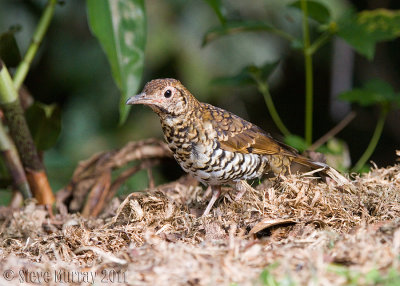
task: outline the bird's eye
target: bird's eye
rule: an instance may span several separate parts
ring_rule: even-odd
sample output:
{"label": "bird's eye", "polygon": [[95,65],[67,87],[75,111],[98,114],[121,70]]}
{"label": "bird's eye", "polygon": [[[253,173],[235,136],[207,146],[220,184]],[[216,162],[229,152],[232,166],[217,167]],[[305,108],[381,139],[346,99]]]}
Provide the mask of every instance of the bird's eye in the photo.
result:
{"label": "bird's eye", "polygon": [[167,89],[169,90],[166,90],[164,94],[165,98],[167,98],[171,97],[172,93],[171,90]]}

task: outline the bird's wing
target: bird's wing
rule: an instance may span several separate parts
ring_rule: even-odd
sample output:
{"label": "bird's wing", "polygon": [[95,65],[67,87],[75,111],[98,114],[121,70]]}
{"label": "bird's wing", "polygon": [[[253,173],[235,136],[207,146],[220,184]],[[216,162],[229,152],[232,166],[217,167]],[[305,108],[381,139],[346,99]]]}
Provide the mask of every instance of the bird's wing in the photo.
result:
{"label": "bird's wing", "polygon": [[227,151],[244,153],[247,154],[251,153],[256,154],[271,155],[275,154],[291,156],[297,156],[297,151],[293,148],[286,145],[274,139],[260,128],[257,126],[229,112],[211,105],[203,103],[203,113],[202,111],[203,121],[210,121],[217,134],[217,140],[219,141],[221,148]]}

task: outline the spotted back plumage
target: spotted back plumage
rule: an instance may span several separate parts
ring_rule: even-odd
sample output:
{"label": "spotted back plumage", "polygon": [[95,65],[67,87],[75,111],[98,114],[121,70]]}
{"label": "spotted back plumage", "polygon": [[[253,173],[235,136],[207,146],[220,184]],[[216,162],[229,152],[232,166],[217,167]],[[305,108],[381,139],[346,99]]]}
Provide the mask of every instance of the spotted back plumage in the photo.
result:
{"label": "spotted back plumage", "polygon": [[242,180],[253,179],[271,171],[276,174],[288,172],[293,161],[312,168],[319,168],[320,166],[299,155],[296,150],[275,140],[267,133],[257,126],[227,111],[209,104],[199,102],[177,79],[156,79],[146,84],[142,93],[134,98],[134,103],[142,103],[148,105],[159,115],[165,139],[175,158],[185,171],[190,173],[200,181],[211,185],[215,185]]}
{"label": "spotted back plumage", "polygon": [[298,154],[296,150],[274,139],[267,133],[257,126],[227,111],[199,101],[176,79],[156,79],[146,84],[142,93],[128,100],[126,104],[144,104],[149,106],[159,115],[165,139],[175,158],[182,168],[200,181],[211,186],[213,195],[203,215],[207,215],[221,192],[221,184],[257,178],[266,173],[271,172],[277,174],[290,172],[292,165],[297,164],[310,169],[319,169],[341,184],[347,184],[348,180],[336,171],[325,164],[311,161],[307,158]]}

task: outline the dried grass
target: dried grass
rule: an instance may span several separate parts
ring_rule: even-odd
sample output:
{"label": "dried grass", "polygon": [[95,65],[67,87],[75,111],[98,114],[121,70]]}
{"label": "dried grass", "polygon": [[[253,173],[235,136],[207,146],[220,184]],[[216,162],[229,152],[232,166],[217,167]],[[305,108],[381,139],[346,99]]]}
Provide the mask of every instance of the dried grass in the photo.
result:
{"label": "dried grass", "polygon": [[[200,187],[188,184],[174,183],[141,193],[133,193],[122,202],[115,198],[99,219],[84,218],[78,214],[58,214],[51,220],[44,209],[31,203],[22,209],[12,213],[12,217],[3,217],[0,236],[0,271],[12,270],[16,276],[23,268],[29,271],[62,271],[69,273],[74,271],[98,273],[97,279],[101,278],[101,270],[110,269],[124,273],[119,282],[113,280],[108,284],[155,285],[226,285],[233,283],[244,285],[263,284],[259,274],[265,269],[278,281],[285,279],[300,285],[346,285],[354,272],[358,273],[357,284],[369,284],[367,273],[374,271],[383,276],[390,271],[400,272],[399,258],[400,248],[400,164],[389,168],[374,169],[361,177],[355,177],[353,192],[304,176],[290,176],[273,181],[266,180],[253,191],[247,191],[239,202],[234,201],[236,192],[228,187],[212,211],[213,215],[203,218],[199,217],[210,196]],[[9,282],[0,276],[0,285],[19,285],[21,281],[16,277]],[[58,284],[51,279],[50,285]]]}

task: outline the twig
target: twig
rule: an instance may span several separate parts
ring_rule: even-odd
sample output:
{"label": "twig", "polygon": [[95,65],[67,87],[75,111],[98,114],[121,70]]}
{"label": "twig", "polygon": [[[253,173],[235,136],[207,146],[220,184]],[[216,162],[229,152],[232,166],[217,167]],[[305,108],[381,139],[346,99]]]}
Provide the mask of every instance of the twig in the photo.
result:
{"label": "twig", "polygon": [[[71,181],[63,190],[57,193],[57,200],[60,202],[68,202],[69,211],[81,211],[84,207],[89,190],[91,192],[98,181],[101,181],[105,172],[110,172],[123,167],[133,161],[142,161],[139,165],[129,168],[120,174],[105,191],[106,195],[105,202],[109,202],[113,197],[123,182],[139,170],[149,168],[158,163],[157,159],[173,157],[168,147],[165,143],[155,139],[150,139],[136,142],[130,142],[120,149],[98,153],[85,161],[81,161],[75,170]],[[102,208],[104,204],[100,202],[98,208]]]}
{"label": "twig", "polygon": [[147,168],[148,183],[148,187],[149,189],[153,189],[155,187],[155,183],[152,170],[151,168]]}
{"label": "twig", "polygon": [[107,200],[107,195],[110,190],[111,178],[111,171],[109,170],[103,173],[96,181],[89,194],[85,205],[81,214],[85,217],[96,217],[102,210],[104,205]]}
{"label": "twig", "polygon": [[357,112],[353,111],[352,111],[333,128],[324,135],[319,139],[312,144],[308,149],[310,151],[314,151],[333,137],[346,127],[355,117]]}
{"label": "twig", "polygon": [[141,162],[140,164],[126,170],[113,182],[110,188],[110,190],[107,197],[107,201],[110,201],[115,195],[121,185],[134,174],[143,169],[152,167],[155,165],[159,164],[160,160],[156,159],[149,159],[151,160],[146,160]]}

